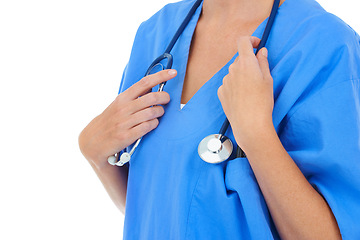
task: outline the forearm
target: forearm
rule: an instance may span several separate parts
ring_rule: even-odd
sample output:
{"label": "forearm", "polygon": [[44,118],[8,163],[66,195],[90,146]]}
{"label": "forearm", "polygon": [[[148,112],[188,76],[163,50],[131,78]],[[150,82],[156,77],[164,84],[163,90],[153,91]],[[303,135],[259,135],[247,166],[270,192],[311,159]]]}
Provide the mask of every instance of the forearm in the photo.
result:
{"label": "forearm", "polygon": [[[94,151],[94,144],[90,144],[93,142],[90,135],[94,135],[93,139],[98,137],[93,133],[90,128],[91,124],[95,124],[99,122],[99,115],[80,133],[79,138],[79,146],[82,153],[87,160],[90,164],[105,188],[110,197],[115,204],[122,213],[125,213],[125,205],[127,185],[128,170],[127,167],[118,167],[110,165],[107,161],[106,154],[99,150],[98,151]],[[103,142],[100,138],[99,143],[95,144],[98,148],[100,144],[103,144]]]}
{"label": "forearm", "polygon": [[238,47],[239,57],[229,66],[229,74],[224,77],[223,84],[218,90],[218,95],[223,107],[224,111],[230,122],[236,141],[245,152],[265,199],[277,229],[282,239],[337,239],[341,238],[335,217],[324,199],[310,184],[280,142],[273,125],[272,115],[274,106],[273,82],[267,58],[268,54],[266,48],[262,48],[256,57],[253,52],[253,47],[258,47],[260,39],[252,37],[240,37],[238,41]]}
{"label": "forearm", "polygon": [[164,110],[161,105],[167,104],[170,100],[169,94],[165,92],[150,92],[152,88],[175,77],[177,73],[174,69],[170,69],[148,75],[117,96],[113,102],[98,116],[89,123],[79,135],[79,146],[82,153],[91,165],[113,201],[123,214],[125,211],[125,205],[127,188],[128,170],[126,166],[118,167],[108,164],[107,158],[135,142],[135,141],[156,128],[159,122],[158,118],[164,114]]}
{"label": "forearm", "polygon": [[331,210],[323,198],[310,184],[282,145],[273,127],[266,128],[253,135],[255,139],[248,138],[245,150],[249,161],[265,199],[277,229],[282,239],[341,239],[340,233],[335,219]]}
{"label": "forearm", "polygon": [[100,167],[95,165],[92,161],[88,161],[92,167],[105,188],[110,197],[120,211],[125,214],[126,194],[127,188],[128,170],[127,166],[119,167],[108,164],[104,164]]}

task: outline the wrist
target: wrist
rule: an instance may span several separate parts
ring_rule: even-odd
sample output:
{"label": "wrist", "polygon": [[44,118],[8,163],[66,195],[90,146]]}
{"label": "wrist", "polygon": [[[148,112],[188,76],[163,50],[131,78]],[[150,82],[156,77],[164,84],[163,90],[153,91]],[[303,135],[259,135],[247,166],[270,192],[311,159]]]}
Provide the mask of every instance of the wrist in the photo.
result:
{"label": "wrist", "polygon": [[272,121],[270,122],[266,122],[257,124],[256,127],[249,128],[245,131],[238,131],[234,130],[234,135],[235,139],[238,144],[246,154],[248,156],[255,154],[253,153],[258,153],[268,151],[269,149],[274,147],[273,145],[280,142],[278,136],[274,127]]}
{"label": "wrist", "polygon": [[101,169],[106,161],[105,162],[104,157],[98,156],[96,154],[93,150],[91,146],[91,144],[89,144],[89,140],[86,133],[85,128],[80,134],[78,138],[78,142],[80,151],[85,158],[90,164],[92,166],[98,168],[96,169]]}

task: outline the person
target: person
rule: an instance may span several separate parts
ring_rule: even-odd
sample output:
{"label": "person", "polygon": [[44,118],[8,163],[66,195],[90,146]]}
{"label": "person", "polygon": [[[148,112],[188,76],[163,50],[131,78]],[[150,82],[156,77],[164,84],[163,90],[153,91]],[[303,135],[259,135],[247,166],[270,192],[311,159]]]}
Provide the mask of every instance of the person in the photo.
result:
{"label": "person", "polygon": [[[130,59],[122,77],[120,93],[111,104],[82,131],[79,137],[80,149],[95,171],[118,208],[125,213],[124,239],[342,239],[360,239],[360,230],[357,220],[360,215],[360,90],[360,39],[356,32],[335,16],[326,12],[315,0],[282,0],[267,45],[255,56],[254,51],[264,30],[273,2],[272,0],[203,0],[172,50],[174,60],[172,69],[162,71],[143,77],[150,63],[162,53],[195,1],[185,0],[167,5],[139,27],[134,42]],[[236,158],[233,154],[229,160],[218,164],[212,164],[202,161],[197,152],[199,142],[206,136],[218,131],[226,116],[231,126],[225,134],[245,151],[246,157]],[[112,166],[107,162],[107,158],[132,144],[144,136],[131,161],[123,167]],[[157,84],[167,81],[164,92],[157,92]]]}

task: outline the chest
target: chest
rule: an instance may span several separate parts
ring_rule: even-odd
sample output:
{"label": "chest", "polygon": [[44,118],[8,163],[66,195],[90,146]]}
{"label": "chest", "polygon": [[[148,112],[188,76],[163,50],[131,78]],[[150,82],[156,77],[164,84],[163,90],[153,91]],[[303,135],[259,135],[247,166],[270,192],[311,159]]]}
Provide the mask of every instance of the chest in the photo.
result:
{"label": "chest", "polygon": [[237,52],[237,39],[241,36],[250,36],[260,23],[260,21],[241,24],[229,24],[219,25],[215,27],[205,22],[200,19],[196,28],[195,29],[191,42],[182,92],[181,99],[181,103],[186,104],[205,83],[210,79],[230,61]]}
{"label": "chest", "polygon": [[235,38],[215,37],[210,33],[195,31],[192,40],[189,53],[181,100],[182,103],[187,103],[198,90],[222,68],[235,54],[237,52],[236,47],[236,42]]}

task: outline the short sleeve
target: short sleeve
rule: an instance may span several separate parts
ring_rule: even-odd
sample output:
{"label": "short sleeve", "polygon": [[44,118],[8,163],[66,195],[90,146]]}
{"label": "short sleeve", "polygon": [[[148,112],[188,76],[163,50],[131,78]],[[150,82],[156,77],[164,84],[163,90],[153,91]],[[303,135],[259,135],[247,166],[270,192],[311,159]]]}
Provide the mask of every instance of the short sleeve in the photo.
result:
{"label": "short sleeve", "polygon": [[343,239],[360,239],[360,226],[358,222],[360,215],[360,86],[359,79],[355,79],[342,82],[322,90],[308,100],[290,117],[284,130],[279,136],[284,146],[313,187],[324,197],[331,209],[338,223]]}

